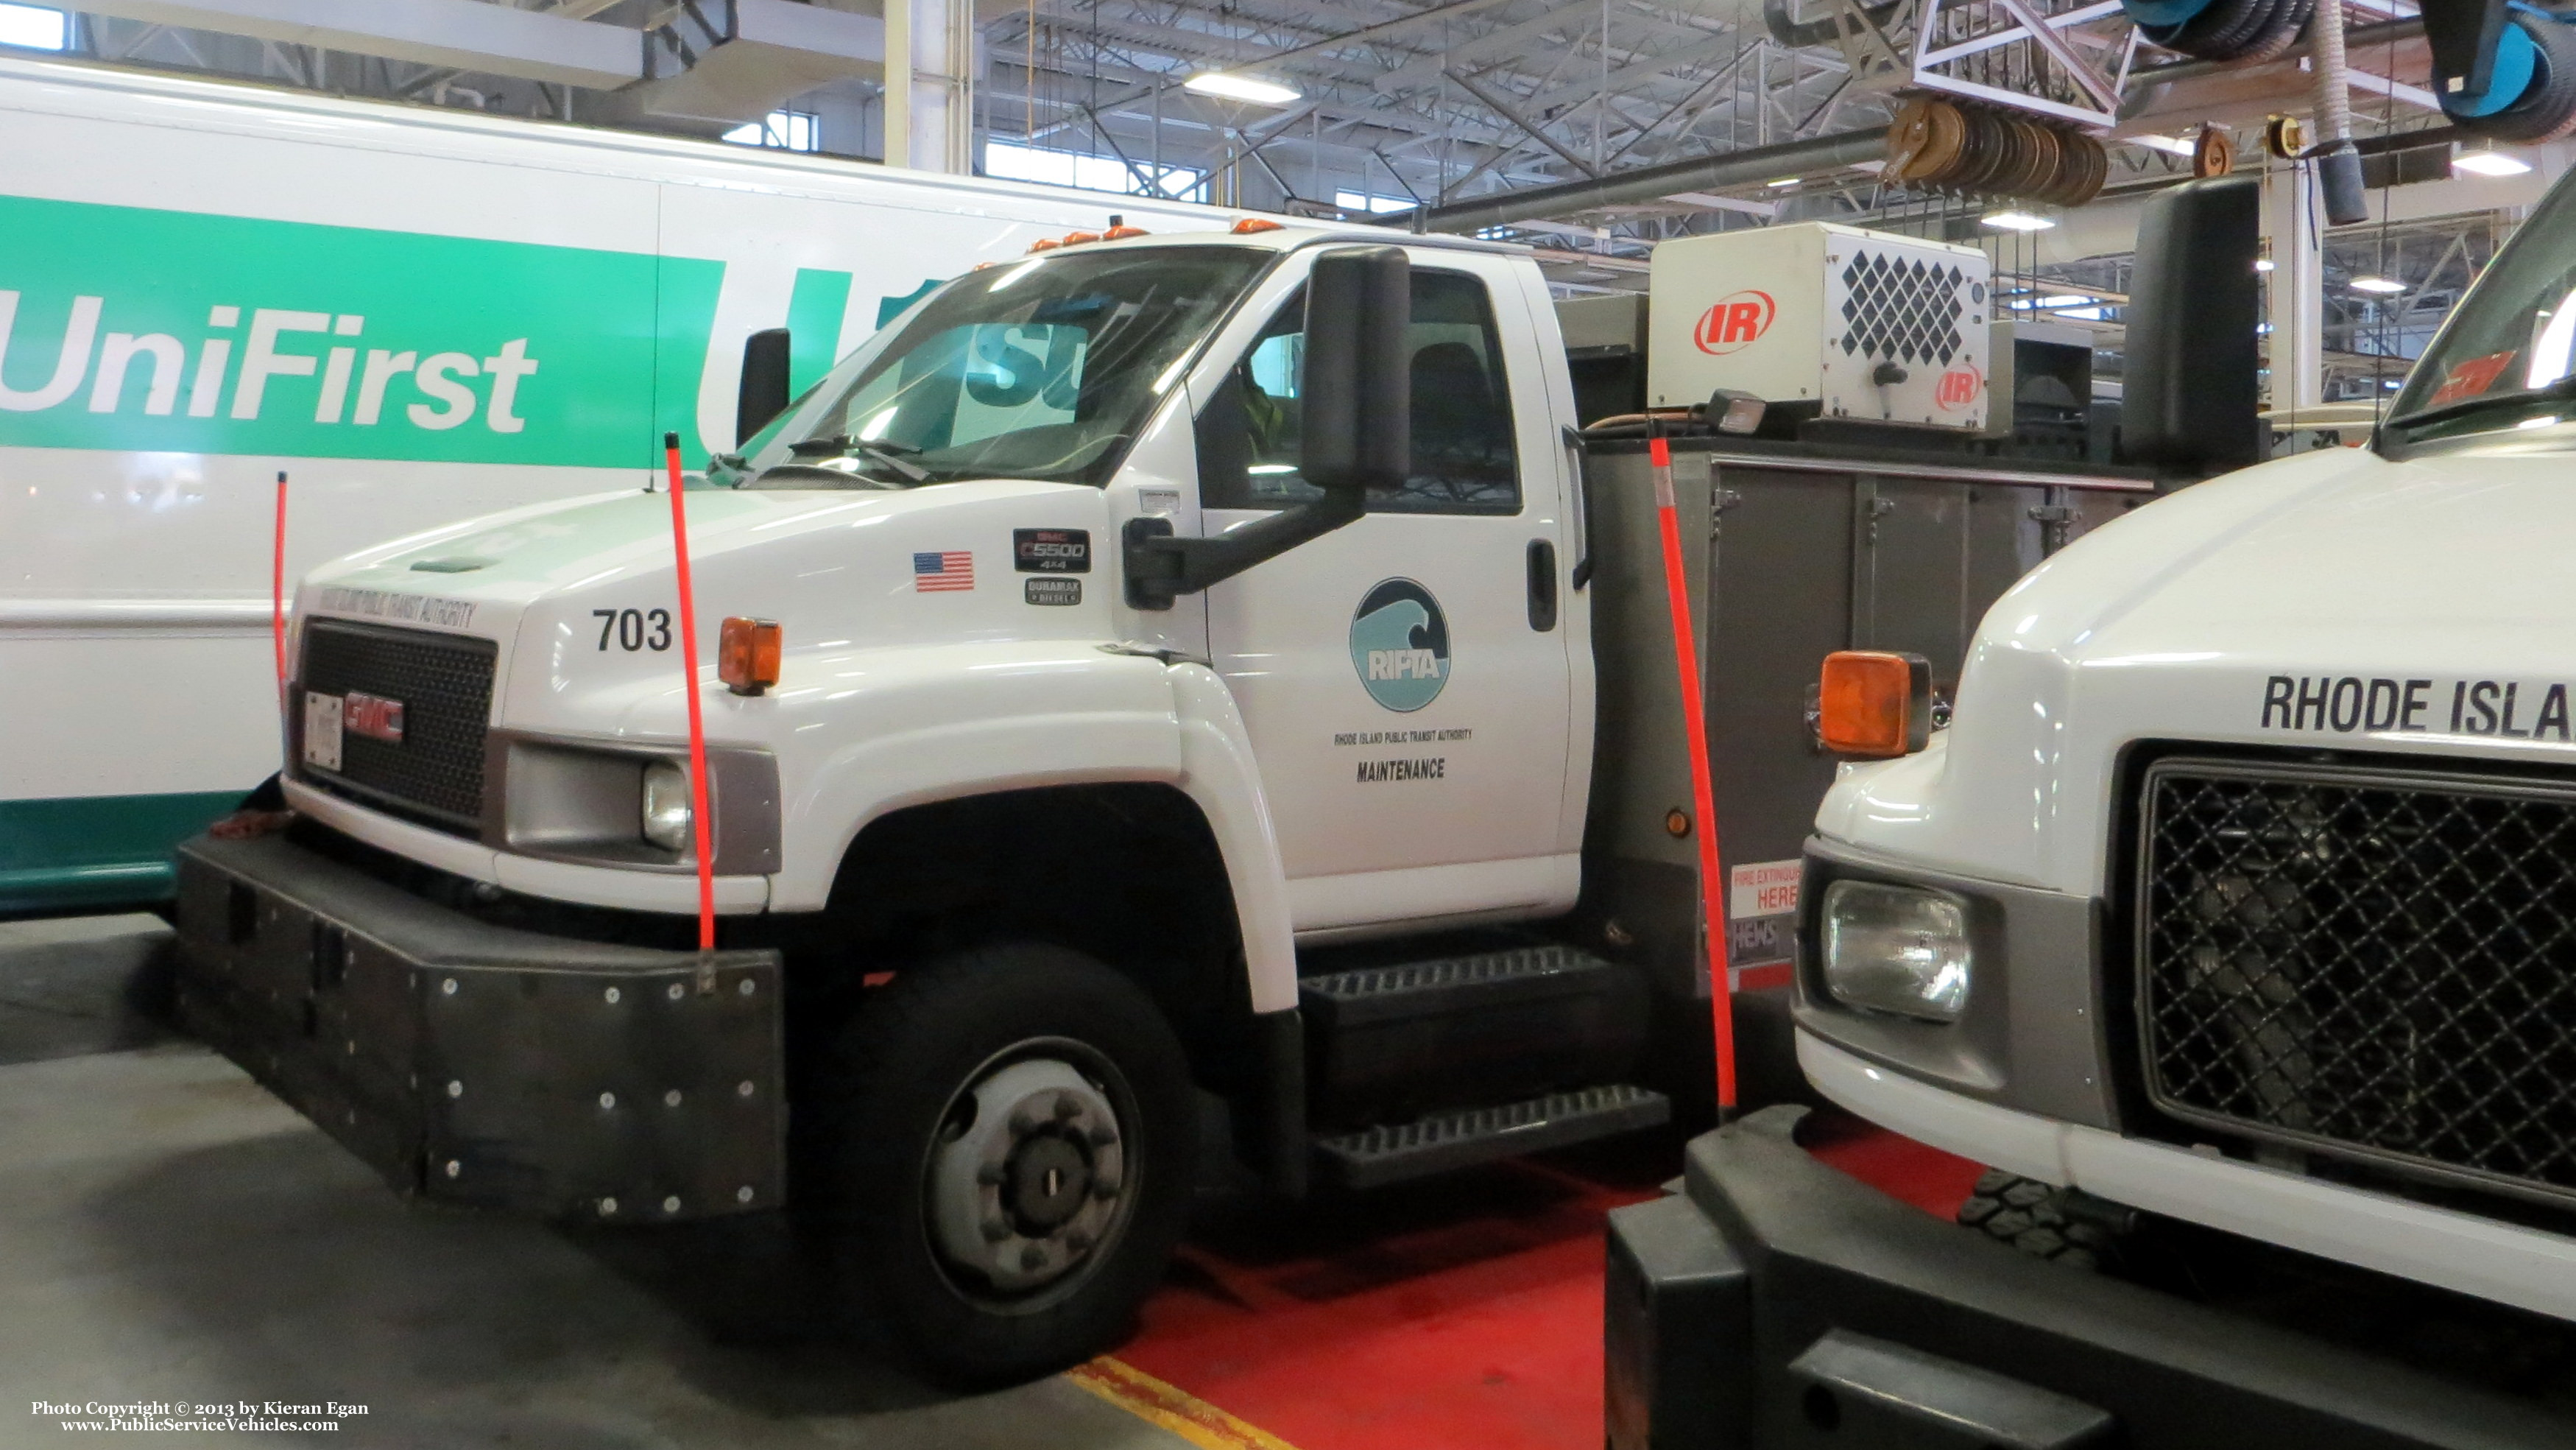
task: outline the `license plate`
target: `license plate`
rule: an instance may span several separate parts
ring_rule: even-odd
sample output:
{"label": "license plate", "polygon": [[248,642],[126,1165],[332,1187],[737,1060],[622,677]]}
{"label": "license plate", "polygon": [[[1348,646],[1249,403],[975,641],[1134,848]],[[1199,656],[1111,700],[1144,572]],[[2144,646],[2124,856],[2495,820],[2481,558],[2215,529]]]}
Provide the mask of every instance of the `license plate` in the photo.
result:
{"label": "license plate", "polygon": [[303,758],[308,766],[337,773],[342,769],[343,719],[344,701],[341,695],[307,692],[304,697]]}

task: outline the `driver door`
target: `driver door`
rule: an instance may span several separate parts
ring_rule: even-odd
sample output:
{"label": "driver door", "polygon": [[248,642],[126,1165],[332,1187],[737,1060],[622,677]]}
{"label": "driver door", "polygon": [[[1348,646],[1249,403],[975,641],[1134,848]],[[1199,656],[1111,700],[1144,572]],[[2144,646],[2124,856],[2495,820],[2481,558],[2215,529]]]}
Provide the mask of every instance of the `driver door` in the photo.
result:
{"label": "driver door", "polygon": [[[1413,467],[1402,487],[1371,493],[1365,516],[1208,590],[1210,656],[1236,697],[1257,754],[1300,932],[1335,931],[1406,920],[1535,914],[1569,907],[1578,882],[1566,787],[1573,713],[1569,631],[1559,621],[1569,562],[1554,454],[1545,435],[1545,387],[1526,344],[1515,356],[1505,339],[1528,336],[1526,304],[1508,268],[1482,257],[1427,251],[1413,261],[1410,337]],[[1317,495],[1298,473],[1303,289],[1281,300],[1199,413],[1196,432],[1207,534]]]}

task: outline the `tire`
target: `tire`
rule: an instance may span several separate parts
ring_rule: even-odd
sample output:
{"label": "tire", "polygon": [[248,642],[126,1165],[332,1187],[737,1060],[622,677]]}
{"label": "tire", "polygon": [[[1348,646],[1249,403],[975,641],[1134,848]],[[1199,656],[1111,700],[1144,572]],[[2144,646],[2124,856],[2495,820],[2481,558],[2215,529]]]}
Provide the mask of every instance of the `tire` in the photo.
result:
{"label": "tire", "polygon": [[2074,1191],[2000,1170],[1992,1170],[1983,1175],[1957,1212],[1957,1222],[2022,1252],[2074,1269],[2094,1271],[2115,1265],[2119,1235],[2108,1225],[2068,1212]]}
{"label": "tire", "polygon": [[1099,1354],[1126,1333],[1138,1305],[1156,1285],[1185,1226],[1194,1182],[1197,1120],[1193,1081],[1183,1052],[1153,1001],[1133,982],[1088,957],[1052,945],[1004,943],[911,966],[865,996],[822,1049],[800,1109],[797,1194],[844,1306],[933,1376],[968,1386],[1029,1380]]}
{"label": "tire", "polygon": [[2483,117],[2449,117],[2457,127],[2476,135],[2510,142],[2537,143],[2560,139],[2576,131],[2576,25],[2515,10],[2508,17],[2532,39],[2537,49],[2535,75],[2521,98],[2505,109]]}

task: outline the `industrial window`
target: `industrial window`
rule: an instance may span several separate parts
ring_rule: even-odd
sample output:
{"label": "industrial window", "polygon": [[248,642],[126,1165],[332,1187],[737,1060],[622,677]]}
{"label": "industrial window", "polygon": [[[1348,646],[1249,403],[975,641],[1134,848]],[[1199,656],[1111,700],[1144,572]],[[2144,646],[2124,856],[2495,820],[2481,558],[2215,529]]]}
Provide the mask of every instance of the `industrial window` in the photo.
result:
{"label": "industrial window", "polygon": [[[1410,333],[1412,467],[1401,488],[1370,492],[1370,511],[1509,515],[1521,508],[1512,417],[1502,347],[1485,285],[1464,273],[1417,268],[1412,273]],[[1318,495],[1298,473],[1304,297],[1301,289],[1283,304],[1198,418],[1197,435],[1203,502],[1207,507],[1276,509]]]}
{"label": "industrial window", "polygon": [[770,113],[763,121],[739,126],[725,133],[721,139],[734,144],[802,152],[819,152],[819,128],[816,114],[782,110]]}
{"label": "industrial window", "polygon": [[1418,204],[1408,197],[1392,197],[1353,191],[1336,191],[1333,205],[1345,212],[1379,213],[1411,209]]}
{"label": "industrial window", "polygon": [[1084,154],[989,140],[984,150],[986,176],[1137,196],[1156,195],[1185,200],[1206,201],[1205,173],[1201,170],[1179,166],[1162,166],[1153,189],[1143,179],[1151,166],[1131,165],[1117,157]]}
{"label": "industrial window", "polygon": [[50,51],[62,51],[68,47],[68,25],[66,13],[57,9],[16,4],[0,3],[0,45]]}

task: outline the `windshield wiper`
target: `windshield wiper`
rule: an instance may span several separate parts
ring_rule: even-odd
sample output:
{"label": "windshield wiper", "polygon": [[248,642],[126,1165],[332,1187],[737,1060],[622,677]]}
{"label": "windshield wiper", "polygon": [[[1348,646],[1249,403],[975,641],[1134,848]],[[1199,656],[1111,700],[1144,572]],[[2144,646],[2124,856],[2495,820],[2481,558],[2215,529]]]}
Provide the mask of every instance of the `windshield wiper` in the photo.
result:
{"label": "windshield wiper", "polygon": [[898,443],[867,440],[843,435],[825,435],[794,442],[789,445],[791,455],[799,459],[858,454],[916,484],[930,481],[931,473],[903,460],[902,454],[919,455],[924,449]]}
{"label": "windshield wiper", "polygon": [[2555,401],[2576,400],[2576,374],[2571,374],[2540,387],[2472,397],[2390,418],[2385,427],[2409,428],[2484,412]]}

